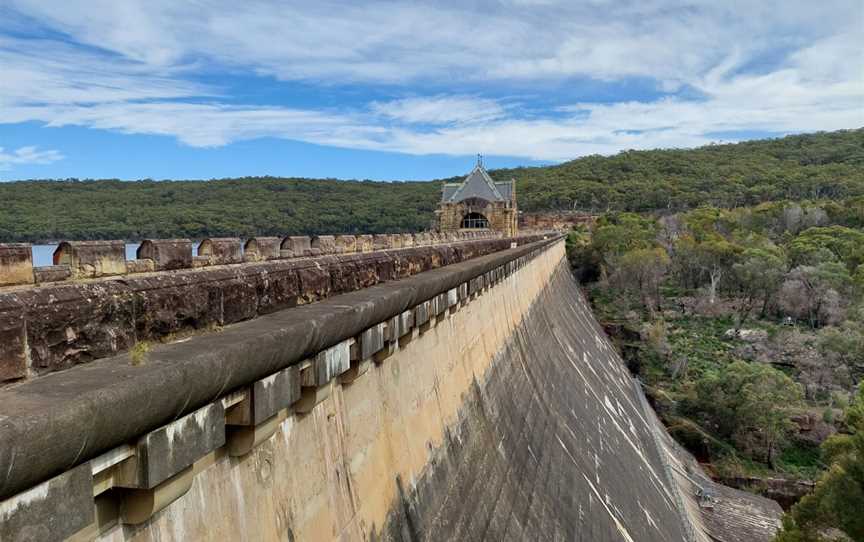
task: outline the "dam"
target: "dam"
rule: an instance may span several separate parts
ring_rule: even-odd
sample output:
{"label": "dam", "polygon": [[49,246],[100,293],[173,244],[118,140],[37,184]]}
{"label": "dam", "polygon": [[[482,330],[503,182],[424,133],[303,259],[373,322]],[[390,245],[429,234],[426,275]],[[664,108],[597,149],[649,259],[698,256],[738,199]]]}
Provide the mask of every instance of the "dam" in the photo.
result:
{"label": "dam", "polygon": [[[440,238],[393,236],[376,240],[294,239],[280,246],[261,239],[272,255],[239,262],[234,242],[217,241],[200,267],[189,257],[173,267],[178,243],[157,243],[146,263],[118,263],[108,246],[66,247],[69,254],[58,282],[17,283],[0,289],[0,461],[0,541],[72,540],[137,541],[226,540],[457,540],[720,541],[770,540],[779,524],[780,509],[773,501],[712,483],[693,458],[670,438],[599,325],[570,272],[561,233],[547,232],[511,237],[455,234]],[[23,277],[21,258],[7,265]]]}

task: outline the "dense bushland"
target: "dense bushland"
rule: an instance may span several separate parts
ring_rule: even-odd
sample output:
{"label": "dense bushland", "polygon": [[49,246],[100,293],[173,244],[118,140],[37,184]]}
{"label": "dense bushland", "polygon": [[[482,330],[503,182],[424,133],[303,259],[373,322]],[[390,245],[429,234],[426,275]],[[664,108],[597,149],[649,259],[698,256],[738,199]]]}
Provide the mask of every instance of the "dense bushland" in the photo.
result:
{"label": "dense bushland", "polygon": [[[592,229],[574,230],[568,237],[569,258],[582,278],[600,318],[619,341],[631,370],[642,379],[654,404],[672,434],[712,468],[722,480],[766,476],[813,479],[824,475],[813,495],[799,505],[796,519],[787,519],[788,529],[805,538],[786,538],[782,540],[819,540],[819,527],[810,528],[810,516],[818,516],[819,526],[848,522],[844,511],[829,517],[813,499],[837,499],[842,486],[861,495],[864,458],[856,447],[859,420],[852,408],[864,370],[864,196],[842,200],[772,202],[732,209],[705,207],[679,213],[649,215],[615,212],[602,215]],[[857,464],[858,474],[845,472]]]}
{"label": "dense bushland", "polygon": [[[275,235],[355,232],[374,233],[424,230],[431,225],[443,181],[393,183],[264,177],[199,181],[44,180],[0,183],[0,241],[115,238],[136,240],[147,237],[183,237]],[[500,180],[516,179],[519,204],[523,211],[574,209],[595,212],[618,211],[680,211],[708,204],[720,207],[734,207],[788,199],[836,199],[864,195],[864,129],[804,135],[687,150],[626,151],[610,157],[589,156],[555,166],[493,170],[490,175]]]}

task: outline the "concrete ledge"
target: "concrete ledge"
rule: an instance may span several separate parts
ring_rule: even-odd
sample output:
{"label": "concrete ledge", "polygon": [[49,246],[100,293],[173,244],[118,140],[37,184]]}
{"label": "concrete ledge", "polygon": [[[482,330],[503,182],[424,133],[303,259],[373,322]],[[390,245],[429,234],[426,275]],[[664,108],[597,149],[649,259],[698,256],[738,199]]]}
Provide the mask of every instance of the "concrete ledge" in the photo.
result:
{"label": "concrete ledge", "polygon": [[[138,524],[142,523],[186,493],[190,488],[194,479],[194,466],[189,466],[155,488],[147,489],[136,489],[124,490],[120,509],[121,521],[127,524]],[[92,502],[89,503],[92,509]]]}
{"label": "concrete ledge", "polygon": [[384,339],[385,323],[380,323],[366,330],[361,334],[359,342],[360,344],[359,359],[364,360],[372,358],[375,353],[381,350],[384,346]]}
{"label": "concrete ledge", "polygon": [[225,414],[221,402],[215,402],[180,419],[147,434],[138,440],[136,455],[137,462],[136,479],[125,482],[121,487],[129,487],[151,489],[179,473],[201,457],[225,444]]}
{"label": "concrete ledge", "polygon": [[[0,484],[0,498],[5,498],[58,474],[71,466],[146,434],[139,442],[139,485],[151,487],[175,474],[202,454],[224,444],[224,411],[221,402],[214,403],[228,391],[240,389],[361,334],[361,355],[368,355],[383,346],[384,322],[437,295],[465,285],[467,281],[517,258],[523,263],[557,239],[537,242],[437,269],[398,281],[376,286],[227,327],[223,331],[172,344],[156,346],[148,354],[146,363],[134,363],[129,355],[115,356],[0,391]],[[305,389],[294,409],[306,413],[331,390],[333,384]],[[363,334],[373,329],[366,341],[369,347],[363,352]]]}
{"label": "concrete ledge", "polygon": [[344,341],[317,354],[314,360],[314,370],[315,380],[312,385],[319,386],[329,382],[334,378],[347,371],[350,367],[350,351],[351,341]]}
{"label": "concrete ledge", "polygon": [[294,365],[255,382],[245,390],[241,401],[226,408],[225,420],[228,425],[245,426],[254,426],[262,423],[282,410],[287,408],[299,399],[301,394],[301,383],[299,367]]}
{"label": "concrete ledge", "polygon": [[250,452],[257,446],[271,437],[278,429],[280,424],[286,417],[282,411],[254,426],[239,426],[229,428],[227,432],[227,445],[229,455],[236,457],[244,456]]}

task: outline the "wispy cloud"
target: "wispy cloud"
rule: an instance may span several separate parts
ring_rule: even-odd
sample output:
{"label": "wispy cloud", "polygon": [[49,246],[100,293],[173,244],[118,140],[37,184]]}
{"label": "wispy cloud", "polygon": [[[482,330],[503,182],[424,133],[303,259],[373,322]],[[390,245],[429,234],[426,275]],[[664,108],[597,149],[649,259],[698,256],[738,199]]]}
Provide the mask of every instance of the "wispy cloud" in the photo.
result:
{"label": "wispy cloud", "polygon": [[504,117],[506,112],[504,107],[495,100],[464,96],[433,96],[429,97],[416,97],[401,99],[385,102],[373,102],[370,107],[372,112],[383,117],[411,124],[430,124],[435,125],[479,123],[488,122]]}
{"label": "wispy cloud", "polygon": [[[39,121],[51,126],[77,125],[120,132],[167,135],[193,146],[218,146],[245,139],[277,137],[327,145],[415,153],[465,154],[479,152],[553,160],[631,148],[692,146],[707,143],[715,132],[795,132],[864,126],[864,55],[859,34],[864,8],[858,1],[800,2],[697,2],[684,8],[670,0],[609,2],[529,1],[404,3],[390,2],[289,4],[271,1],[188,3],[160,0],[42,2],[13,0],[10,5],[18,20],[38,21],[46,31],[38,39],[22,37],[14,17],[0,18],[0,60],[4,82],[0,87],[0,123]],[[321,86],[344,84],[382,89],[393,97],[341,108],[241,103],[212,74],[250,74],[259,78]],[[595,102],[580,99],[572,81],[587,79],[622,88],[620,98]],[[634,80],[652,82],[659,97],[633,101],[625,91]],[[536,117],[531,95],[559,104]],[[567,89],[575,102],[560,105],[560,89]]]}
{"label": "wispy cloud", "polygon": [[2,147],[0,147],[0,170],[8,170],[17,165],[42,164],[48,164],[60,160],[64,158],[62,154],[55,150],[41,150],[34,146],[25,146],[14,150],[7,151]]}

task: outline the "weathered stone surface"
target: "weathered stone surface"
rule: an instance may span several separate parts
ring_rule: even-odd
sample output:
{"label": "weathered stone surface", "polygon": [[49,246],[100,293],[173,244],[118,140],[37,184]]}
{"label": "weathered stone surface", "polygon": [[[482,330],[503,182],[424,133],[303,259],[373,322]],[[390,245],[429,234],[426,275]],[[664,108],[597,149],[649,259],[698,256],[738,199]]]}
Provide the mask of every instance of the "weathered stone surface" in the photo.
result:
{"label": "weathered stone surface", "polygon": [[308,257],[311,253],[311,239],[307,236],[290,236],[283,239],[281,247],[282,250],[289,250],[293,252],[294,257]]}
{"label": "weathered stone surface", "polygon": [[298,366],[291,366],[266,378],[256,381],[252,388],[253,406],[253,425],[257,425],[299,400],[301,395],[301,387]]}
{"label": "weathered stone surface", "polygon": [[54,265],[68,265],[71,269],[73,278],[91,278],[114,275],[122,275],[127,273],[126,265],[125,246],[124,241],[72,241],[60,243],[54,253],[53,258]]}
{"label": "weathered stone surface", "polygon": [[281,246],[282,240],[278,237],[255,237],[247,240],[244,246],[244,256],[252,261],[263,261],[277,259],[281,258]]}
{"label": "weathered stone surface", "polygon": [[340,235],[335,237],[335,242],[339,253],[353,253],[357,251],[357,240],[355,236],[351,235]]}
{"label": "weathered stone surface", "polygon": [[459,299],[457,289],[456,288],[448,290],[447,294],[447,303],[448,307],[453,307],[457,304]]}
{"label": "weathered stone surface", "polygon": [[11,295],[5,298],[0,298],[0,382],[27,377],[27,363],[26,342],[25,321],[23,307],[17,296]]}
{"label": "weathered stone surface", "polygon": [[129,274],[138,273],[152,272],[156,270],[155,262],[149,258],[147,259],[143,259],[127,260],[127,271]]}
{"label": "weathered stone surface", "polygon": [[360,235],[356,237],[357,249],[358,252],[371,252],[374,248],[374,243],[372,235]]}
{"label": "weathered stone surface", "polygon": [[410,333],[413,328],[415,324],[414,319],[414,311],[410,310],[406,310],[398,315],[397,317],[399,321],[399,337],[405,336]]}
{"label": "weathered stone surface", "polygon": [[230,425],[243,426],[250,426],[259,425],[300,399],[301,389],[301,383],[299,367],[295,365],[277,372],[263,379],[256,380],[246,391],[246,397],[239,403],[231,406],[226,412],[226,423]]}
{"label": "weathered stone surface", "polygon": [[323,385],[349,369],[351,364],[350,353],[350,345],[349,341],[343,341],[338,344],[323,351],[317,354],[314,359],[314,363],[315,385]]}
{"label": "weathered stone surface", "polygon": [[193,246],[192,240],[186,239],[145,239],[138,248],[136,255],[138,259],[149,259],[153,261],[157,270],[167,270],[192,268]]}
{"label": "weathered stone surface", "polygon": [[70,279],[72,276],[72,271],[69,265],[54,265],[50,266],[44,266],[34,267],[33,271],[36,283],[39,284],[51,282],[58,282]]}
{"label": "weathered stone surface", "polygon": [[429,302],[427,301],[417,305],[414,309],[414,323],[418,326],[422,326],[429,322],[430,318]]}
{"label": "weathered stone surface", "polygon": [[406,233],[401,235],[401,248],[410,248],[414,247],[414,238],[413,234]]}
{"label": "weathered stone surface", "polygon": [[198,268],[206,267],[211,265],[211,258],[208,256],[202,256],[193,256],[192,267],[197,269]]}
{"label": "weathered stone surface", "polygon": [[243,259],[242,244],[240,238],[210,238],[202,241],[199,246],[198,253],[199,257],[208,257],[211,265],[219,265],[241,263]]}
{"label": "weathered stone surface", "polygon": [[148,433],[139,439],[136,445],[137,479],[127,487],[150,489],[177,474],[211,451],[225,444],[225,414],[221,402],[217,401],[154,431]]}
{"label": "weathered stone surface", "polygon": [[384,347],[384,334],[385,324],[381,323],[371,327],[360,334],[360,359],[365,360],[370,358]]}
{"label": "weathered stone surface", "polygon": [[32,248],[30,244],[18,243],[0,243],[0,286],[24,284],[32,284],[34,281],[32,258]]}
{"label": "weathered stone surface", "polygon": [[380,250],[386,250],[391,248],[391,236],[384,234],[377,234],[373,236],[373,249],[377,251]]}
{"label": "weathered stone surface", "polygon": [[311,248],[319,250],[321,255],[337,254],[337,247],[335,237],[331,235],[320,235],[312,238],[311,243]]}
{"label": "weathered stone surface", "polygon": [[435,309],[434,313],[436,316],[441,314],[445,312],[448,307],[448,293],[443,293],[436,296],[435,301]]}
{"label": "weathered stone surface", "polygon": [[92,490],[92,476],[89,463],[84,463],[26,491],[0,502],[0,542],[36,542],[65,540],[91,524],[95,519]]}

